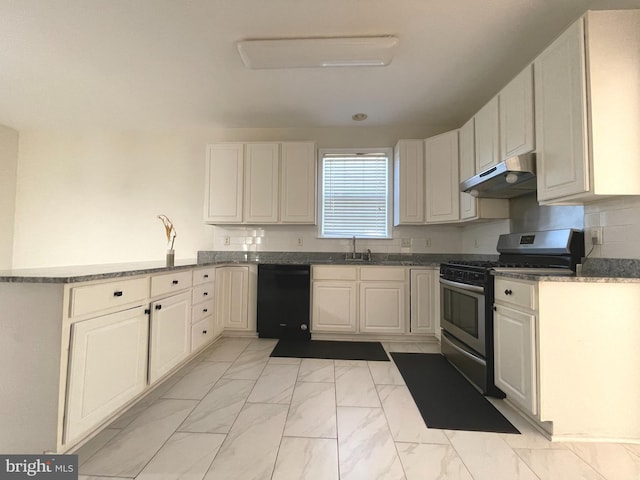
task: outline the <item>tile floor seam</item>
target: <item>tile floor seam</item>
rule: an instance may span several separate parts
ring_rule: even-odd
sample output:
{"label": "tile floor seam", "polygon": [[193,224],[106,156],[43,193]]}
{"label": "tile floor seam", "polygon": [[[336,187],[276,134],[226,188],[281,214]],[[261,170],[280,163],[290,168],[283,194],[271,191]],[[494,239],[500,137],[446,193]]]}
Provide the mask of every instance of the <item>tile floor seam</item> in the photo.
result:
{"label": "tile floor seam", "polygon": [[[606,476],[598,470],[579,454],[570,448],[566,448],[562,450],[558,449],[560,451],[568,451],[577,459],[591,470],[596,473],[596,475],[600,476],[602,480],[607,480]],[[532,451],[537,449],[520,448],[522,449],[513,449],[520,458],[526,463],[525,459],[521,456],[518,450],[528,450]],[[533,469],[530,465],[530,467],[533,472]]]}
{"label": "tile floor seam", "polygon": [[275,472],[275,468],[277,464],[279,454],[282,443],[282,441],[284,437],[284,433],[286,425],[286,421],[288,417],[290,410],[291,404],[290,402],[287,409],[287,413],[285,416],[285,421],[283,422],[282,429],[280,436],[280,439],[274,460],[273,466],[272,467],[271,474],[269,478],[272,480]]}

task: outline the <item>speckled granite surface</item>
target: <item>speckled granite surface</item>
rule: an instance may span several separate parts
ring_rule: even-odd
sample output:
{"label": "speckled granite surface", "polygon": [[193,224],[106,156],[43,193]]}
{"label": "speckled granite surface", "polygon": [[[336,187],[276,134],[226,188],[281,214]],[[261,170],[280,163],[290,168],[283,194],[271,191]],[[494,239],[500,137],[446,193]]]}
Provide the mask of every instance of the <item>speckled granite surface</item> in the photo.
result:
{"label": "speckled granite surface", "polygon": [[586,283],[640,283],[640,278],[636,277],[616,277],[583,275],[546,275],[511,272],[494,272],[494,276],[542,282],[563,282]]}
{"label": "speckled granite surface", "polygon": [[373,253],[371,261],[351,262],[346,260],[347,253],[343,252],[244,252],[222,251],[199,251],[198,256],[198,263],[256,263],[279,264],[357,264],[424,266],[437,266],[441,263],[452,259],[475,260],[497,260],[497,255],[434,254]]}
{"label": "speckled granite surface", "polygon": [[[244,252],[200,251],[196,260],[176,260],[176,265],[168,268],[162,261],[59,267],[0,270],[0,282],[25,283],[72,283],[95,280],[123,277],[191,268],[198,266],[232,263],[297,264],[395,265],[436,267],[441,263],[452,259],[467,260],[496,260],[498,255],[374,253],[371,261],[350,262],[346,260],[346,252]],[[531,280],[573,282],[640,282],[640,259],[589,259],[583,266],[582,274],[578,276],[535,275],[519,273],[500,273],[500,275]]]}

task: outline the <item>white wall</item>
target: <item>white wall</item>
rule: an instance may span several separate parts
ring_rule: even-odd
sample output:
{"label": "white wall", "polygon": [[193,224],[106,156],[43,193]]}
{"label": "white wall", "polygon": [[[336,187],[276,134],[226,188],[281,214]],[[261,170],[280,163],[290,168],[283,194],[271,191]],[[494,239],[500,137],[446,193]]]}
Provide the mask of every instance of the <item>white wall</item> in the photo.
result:
{"label": "white wall", "polygon": [[591,243],[589,239],[589,228],[599,226],[603,227],[603,245],[595,247],[589,256],[595,258],[617,258],[640,259],[640,197],[618,197],[585,206],[585,234],[587,247],[585,253],[589,252]]}
{"label": "white wall", "polygon": [[[20,131],[15,216],[13,266],[18,268],[65,265],[108,263],[164,259],[166,240],[161,222],[155,216],[161,213],[168,215],[174,223],[178,234],[175,245],[177,258],[195,258],[198,250],[214,249],[214,228],[203,223],[205,147],[207,143],[227,141],[316,140],[319,147],[366,147],[393,146],[399,138],[424,138],[445,131],[443,127],[371,128],[352,127],[336,129],[214,129],[164,132],[46,131]],[[449,244],[448,236],[444,234],[443,245]],[[443,234],[434,234],[437,243]],[[459,245],[456,234],[452,244]],[[335,247],[327,244],[327,251]]]}
{"label": "white wall", "polygon": [[5,126],[0,125],[0,243],[0,269],[8,269],[12,267],[12,255],[14,236],[14,221],[16,188],[16,180],[18,156],[18,147],[19,135],[17,131]]}

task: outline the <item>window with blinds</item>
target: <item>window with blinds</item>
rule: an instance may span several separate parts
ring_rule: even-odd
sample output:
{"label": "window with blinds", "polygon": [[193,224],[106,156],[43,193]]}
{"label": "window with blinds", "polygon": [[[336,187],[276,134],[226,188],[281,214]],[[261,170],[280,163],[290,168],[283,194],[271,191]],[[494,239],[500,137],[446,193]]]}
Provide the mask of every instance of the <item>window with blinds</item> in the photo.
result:
{"label": "window with blinds", "polygon": [[390,220],[390,180],[391,152],[388,148],[375,151],[320,151],[320,236],[336,238],[345,237],[390,238],[391,229]]}

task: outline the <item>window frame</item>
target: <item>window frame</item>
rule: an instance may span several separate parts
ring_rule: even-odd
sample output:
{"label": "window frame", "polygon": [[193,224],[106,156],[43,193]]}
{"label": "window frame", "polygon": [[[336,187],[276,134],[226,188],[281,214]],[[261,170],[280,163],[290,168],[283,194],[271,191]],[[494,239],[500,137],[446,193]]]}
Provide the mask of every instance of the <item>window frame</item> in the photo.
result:
{"label": "window frame", "polygon": [[356,233],[355,237],[370,240],[388,240],[393,238],[393,187],[394,183],[393,154],[393,148],[389,147],[382,147],[378,148],[322,148],[318,149],[317,175],[318,181],[317,207],[318,229],[318,238],[327,239],[340,239],[351,238],[355,235],[323,235],[324,217],[324,184],[323,167],[325,154],[343,154],[345,155],[372,154],[378,153],[387,156],[387,188],[386,203],[387,207],[386,216],[386,236],[373,236],[363,235]]}

